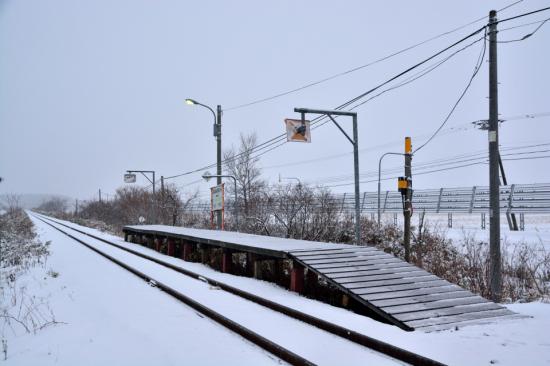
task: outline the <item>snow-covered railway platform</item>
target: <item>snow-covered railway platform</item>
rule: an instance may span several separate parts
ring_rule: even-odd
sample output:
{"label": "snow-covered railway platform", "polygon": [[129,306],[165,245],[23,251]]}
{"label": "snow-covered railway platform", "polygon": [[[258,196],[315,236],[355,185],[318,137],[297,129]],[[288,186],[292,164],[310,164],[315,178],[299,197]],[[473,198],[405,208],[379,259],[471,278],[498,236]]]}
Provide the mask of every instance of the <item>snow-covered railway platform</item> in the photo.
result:
{"label": "snow-covered railway platform", "polygon": [[239,258],[245,258],[245,267],[252,276],[265,279],[262,270],[267,262],[272,273],[272,281],[280,283],[285,271],[289,272],[288,287],[293,291],[300,293],[324,283],[336,292],[340,305],[407,330],[433,330],[453,327],[466,324],[498,320],[518,316],[507,308],[489,301],[462,288],[371,246],[360,246],[289,239],[247,234],[235,232],[225,232],[158,225],[124,226],[125,240],[145,245],[152,249],[187,260],[198,258],[203,263],[207,261],[209,251],[213,249],[222,251],[220,268],[222,272],[233,273]]}

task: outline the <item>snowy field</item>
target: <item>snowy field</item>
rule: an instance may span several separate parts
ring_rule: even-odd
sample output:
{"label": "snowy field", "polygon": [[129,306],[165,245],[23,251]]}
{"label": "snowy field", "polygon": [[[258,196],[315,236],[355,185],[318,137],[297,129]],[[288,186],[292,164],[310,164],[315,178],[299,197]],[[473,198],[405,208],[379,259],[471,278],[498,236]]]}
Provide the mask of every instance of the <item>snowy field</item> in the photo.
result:
{"label": "snowy field", "polygon": [[[425,219],[425,224],[431,229],[435,229],[454,241],[462,240],[465,237],[472,237],[476,240],[489,242],[489,218],[487,214],[486,218],[486,229],[481,229],[481,218],[480,214],[453,214],[452,219],[452,228],[448,228],[448,218],[447,214],[426,214]],[[501,216],[501,239],[503,244],[527,244],[532,246],[543,245],[546,250],[550,250],[550,215],[525,215],[525,231],[510,231],[505,216]],[[382,219],[386,222],[393,222],[393,215],[385,215]],[[417,227],[419,219],[416,213],[410,222]],[[398,215],[398,225],[402,225],[402,215]],[[518,224],[519,227],[519,215],[516,215]]]}
{"label": "snowy field", "polygon": [[[154,288],[41,222],[33,219],[42,240],[51,240],[51,254],[45,267],[32,270],[24,279],[28,290],[47,301],[59,324],[47,327],[35,334],[27,334],[16,328],[2,330],[8,341],[8,358],[6,365],[98,365],[102,364],[133,365],[182,365],[247,364],[260,365],[279,364],[279,360]],[[348,311],[305,298],[267,282],[217,272],[201,264],[185,262],[124,241],[106,234],[98,234],[140,251],[267,298],[448,364],[459,365],[516,365],[520,364],[537,365],[550,364],[550,341],[546,338],[550,323],[550,305],[541,303],[507,305],[511,310],[530,317],[468,326],[458,329],[430,333],[406,332],[389,325],[385,325]],[[265,309],[255,308],[256,316],[247,317],[232,303],[226,305],[228,314],[251,323],[246,325],[271,333],[295,351],[320,364],[341,364],[342,356],[354,351],[358,357],[345,364],[382,364],[390,361],[361,351],[333,336],[301,334],[299,329],[291,331],[283,321],[267,322]],[[203,283],[195,284],[189,282],[186,294],[213,303],[225,295]],[[60,275],[55,278],[47,274],[51,269]],[[179,275],[174,278],[183,284],[183,279]],[[273,329],[261,329],[261,322],[266,326]],[[326,356],[327,348],[335,355]],[[97,230],[85,229],[97,235]]]}

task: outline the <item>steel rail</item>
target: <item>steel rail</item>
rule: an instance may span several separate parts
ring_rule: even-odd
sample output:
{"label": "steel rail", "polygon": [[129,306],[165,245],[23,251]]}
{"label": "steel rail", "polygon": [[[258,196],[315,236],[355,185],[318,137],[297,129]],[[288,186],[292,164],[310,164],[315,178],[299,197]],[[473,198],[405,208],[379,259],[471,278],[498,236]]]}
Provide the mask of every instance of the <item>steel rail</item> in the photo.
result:
{"label": "steel rail", "polygon": [[191,271],[182,268],[173,264],[165,262],[157,258],[133,250],[105,239],[67,225],[47,217],[45,219],[110,245],[173,270],[179,273],[208,283],[230,293],[306,323],[350,341],[398,360],[414,365],[442,366],[444,364],[440,362],[390,344],[338,325],[291,308],[261,297]]}
{"label": "steel rail", "polygon": [[236,333],[279,358],[293,365],[313,366],[315,364],[270,340],[226,317],[212,309],[198,302],[165,284],[113,257],[86,243],[80,239],[66,232],[40,217],[36,216],[38,219],[102,256],[149,283],[153,283],[155,287],[157,287],[171,296],[187,305],[225,327]]}

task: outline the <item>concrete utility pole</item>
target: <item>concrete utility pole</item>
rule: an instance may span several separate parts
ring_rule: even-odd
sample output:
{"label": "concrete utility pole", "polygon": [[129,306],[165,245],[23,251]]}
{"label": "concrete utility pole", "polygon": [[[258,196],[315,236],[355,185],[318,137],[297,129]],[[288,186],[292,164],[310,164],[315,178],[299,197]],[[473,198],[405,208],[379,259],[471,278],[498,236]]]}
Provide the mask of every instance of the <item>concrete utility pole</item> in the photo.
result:
{"label": "concrete utility pole", "polygon": [[407,188],[405,196],[404,205],[404,239],[405,259],[408,263],[410,260],[410,249],[411,229],[412,203],[412,146],[410,137],[405,137],[405,162],[404,171],[407,184]]}
{"label": "concrete utility pole", "polygon": [[499,168],[498,133],[498,92],[497,57],[497,11],[491,10],[489,14],[489,104],[489,127],[488,132],[489,154],[489,168],[490,210],[489,214],[490,218],[490,285],[491,299],[496,302],[500,302],[502,289],[501,268],[500,231],[500,207]]}

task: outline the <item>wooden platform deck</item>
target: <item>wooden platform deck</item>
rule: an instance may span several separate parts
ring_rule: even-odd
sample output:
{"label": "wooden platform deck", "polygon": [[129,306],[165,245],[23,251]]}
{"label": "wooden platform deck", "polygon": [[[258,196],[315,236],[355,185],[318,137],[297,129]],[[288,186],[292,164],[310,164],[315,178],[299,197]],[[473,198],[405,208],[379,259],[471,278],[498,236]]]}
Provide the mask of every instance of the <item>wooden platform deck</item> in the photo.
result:
{"label": "wooden platform deck", "polygon": [[124,232],[131,235],[151,235],[159,237],[167,237],[275,258],[292,260],[313,272],[359,303],[389,322],[407,330],[421,329],[426,330],[442,329],[464,324],[477,323],[519,316],[506,308],[483,298],[415,266],[373,247],[305,241],[231,232],[225,232],[156,225],[126,226]]}

